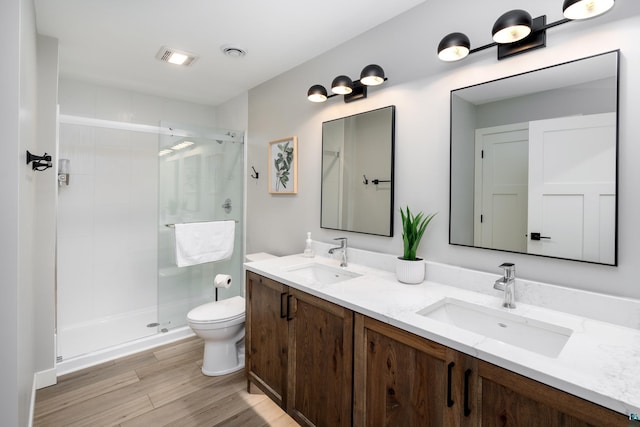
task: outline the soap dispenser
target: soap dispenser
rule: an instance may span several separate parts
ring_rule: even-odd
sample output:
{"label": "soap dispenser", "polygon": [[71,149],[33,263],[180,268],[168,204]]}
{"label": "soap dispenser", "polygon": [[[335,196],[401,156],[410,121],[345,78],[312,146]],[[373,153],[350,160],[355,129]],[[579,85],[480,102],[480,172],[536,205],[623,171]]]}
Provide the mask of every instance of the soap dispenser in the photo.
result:
{"label": "soap dispenser", "polygon": [[308,258],[314,257],[314,253],[312,249],[312,247],[311,232],[307,232],[307,237],[305,243],[305,249],[303,255],[305,257],[310,257]]}

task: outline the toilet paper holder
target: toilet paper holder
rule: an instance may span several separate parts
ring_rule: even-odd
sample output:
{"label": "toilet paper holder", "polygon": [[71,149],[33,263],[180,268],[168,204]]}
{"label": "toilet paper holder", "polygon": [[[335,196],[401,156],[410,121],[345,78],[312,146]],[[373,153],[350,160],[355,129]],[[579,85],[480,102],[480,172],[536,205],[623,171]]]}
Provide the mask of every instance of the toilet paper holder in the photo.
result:
{"label": "toilet paper holder", "polygon": [[219,288],[224,288],[228,289],[231,285],[232,281],[231,275],[225,274],[217,274],[214,278],[214,285],[215,301],[218,301],[218,292]]}

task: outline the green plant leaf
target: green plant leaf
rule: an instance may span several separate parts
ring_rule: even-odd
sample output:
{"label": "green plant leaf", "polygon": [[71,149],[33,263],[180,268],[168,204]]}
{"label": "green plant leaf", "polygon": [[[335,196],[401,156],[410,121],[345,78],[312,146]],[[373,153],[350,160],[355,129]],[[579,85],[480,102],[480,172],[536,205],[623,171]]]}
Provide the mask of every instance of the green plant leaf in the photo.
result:
{"label": "green plant leaf", "polygon": [[429,224],[437,213],[425,215],[422,211],[415,215],[412,213],[407,205],[406,212],[401,208],[400,210],[401,214],[403,231],[402,235],[403,241],[403,258],[406,260],[415,260],[416,258],[417,250],[423,236]]}

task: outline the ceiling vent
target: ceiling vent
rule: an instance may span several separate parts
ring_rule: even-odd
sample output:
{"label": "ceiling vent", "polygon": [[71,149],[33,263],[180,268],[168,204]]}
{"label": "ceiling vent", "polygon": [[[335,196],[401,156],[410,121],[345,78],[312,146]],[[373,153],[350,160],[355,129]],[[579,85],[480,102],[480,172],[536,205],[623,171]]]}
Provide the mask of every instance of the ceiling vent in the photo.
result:
{"label": "ceiling vent", "polygon": [[235,58],[243,57],[248,53],[243,49],[235,46],[229,45],[222,45],[221,49],[224,55],[227,56]]}
{"label": "ceiling vent", "polygon": [[177,65],[190,66],[199,58],[195,55],[187,52],[162,46],[156,55],[156,59],[165,62]]}

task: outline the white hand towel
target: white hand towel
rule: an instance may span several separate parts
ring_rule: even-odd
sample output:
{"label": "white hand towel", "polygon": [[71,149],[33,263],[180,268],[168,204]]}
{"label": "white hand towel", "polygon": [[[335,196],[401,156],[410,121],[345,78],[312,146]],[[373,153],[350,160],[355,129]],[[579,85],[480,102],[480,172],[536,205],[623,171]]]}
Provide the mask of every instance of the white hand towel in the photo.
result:
{"label": "white hand towel", "polygon": [[204,222],[181,224],[175,224],[176,256],[176,263],[178,267],[182,267],[210,262],[220,261],[228,259],[232,256],[234,247],[235,220],[224,221]]}

